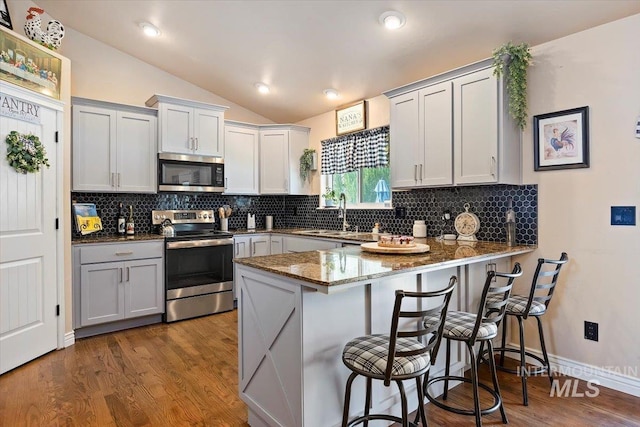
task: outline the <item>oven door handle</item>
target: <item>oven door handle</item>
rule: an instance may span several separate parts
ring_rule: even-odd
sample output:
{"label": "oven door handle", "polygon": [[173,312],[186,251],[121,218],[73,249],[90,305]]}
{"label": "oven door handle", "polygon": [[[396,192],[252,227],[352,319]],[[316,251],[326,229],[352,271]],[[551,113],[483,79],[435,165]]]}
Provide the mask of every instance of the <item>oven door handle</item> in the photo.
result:
{"label": "oven door handle", "polygon": [[233,238],[224,238],[222,239],[217,239],[195,240],[180,241],[166,242],[166,250],[191,248],[206,247],[218,246],[233,245]]}

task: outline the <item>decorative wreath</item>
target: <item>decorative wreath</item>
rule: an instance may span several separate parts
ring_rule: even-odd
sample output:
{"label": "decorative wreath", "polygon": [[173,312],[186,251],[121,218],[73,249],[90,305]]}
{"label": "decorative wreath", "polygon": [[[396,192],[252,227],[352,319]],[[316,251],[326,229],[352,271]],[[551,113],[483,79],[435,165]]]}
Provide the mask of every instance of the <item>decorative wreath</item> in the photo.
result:
{"label": "decorative wreath", "polygon": [[12,167],[17,171],[24,174],[31,172],[39,172],[41,165],[50,166],[46,157],[46,150],[36,135],[29,134],[27,135],[21,134],[16,131],[12,131],[6,136],[7,150],[7,160]]}

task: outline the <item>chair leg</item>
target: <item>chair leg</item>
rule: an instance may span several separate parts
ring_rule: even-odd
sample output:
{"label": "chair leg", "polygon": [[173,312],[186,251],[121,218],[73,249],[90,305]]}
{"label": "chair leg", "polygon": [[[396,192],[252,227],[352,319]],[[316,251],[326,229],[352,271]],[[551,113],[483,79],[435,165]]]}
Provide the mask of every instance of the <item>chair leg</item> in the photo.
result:
{"label": "chair leg", "polygon": [[474,402],[474,413],[477,427],[482,427],[481,414],[480,401],[479,394],[478,377],[477,370],[478,368],[475,353],[472,345],[468,342],[466,342],[470,356],[471,362],[471,376],[473,392]]}
{"label": "chair leg", "polygon": [[501,347],[502,349],[500,353],[500,361],[499,365],[504,367],[504,362],[505,352],[504,350],[506,346],[506,333],[508,321],[508,316],[504,316],[504,318],[502,324],[502,336]]}
{"label": "chair leg", "polygon": [[450,339],[446,339],[446,357],[445,370],[444,391],[442,397],[443,395],[443,400],[447,400],[448,394],[448,377],[450,374],[450,367],[449,369],[450,363],[451,340]]}
{"label": "chair leg", "polygon": [[493,345],[491,340],[488,340],[489,357],[490,369],[492,374],[492,378],[494,389],[500,399],[500,405],[499,407],[502,418],[503,424],[508,424],[508,420],[506,415],[498,381],[497,372],[494,358],[493,357]]}
{"label": "chair leg", "polygon": [[343,412],[342,427],[347,427],[348,422],[349,410],[351,389],[352,383],[358,374],[354,372],[349,376],[346,385],[345,394],[345,398]]}
{"label": "chair leg", "polygon": [[520,351],[520,367],[519,367],[522,385],[523,405],[528,407],[527,381],[527,374],[525,349],[524,330],[523,320],[521,316],[516,316],[518,323],[519,329]]}
{"label": "chair leg", "polygon": [[406,397],[403,385],[401,380],[396,380],[400,393],[401,398],[402,416],[402,427],[409,427],[408,416],[408,406]]}
{"label": "chair leg", "polygon": [[[422,387],[423,387],[421,377],[416,377],[416,382],[418,397],[418,414],[416,414],[416,418],[413,423],[417,425],[418,415],[419,415],[421,422],[424,427],[428,427],[424,406],[424,395]],[[428,371],[425,375],[425,385],[427,381]]]}
{"label": "chair leg", "polygon": [[[367,377],[366,382],[366,398],[365,403],[364,416],[368,416],[369,414],[371,403],[371,399],[372,379]],[[364,427],[368,427],[368,419],[364,421],[363,425]]]}
{"label": "chair leg", "polygon": [[539,335],[544,362],[546,366],[547,372],[551,385],[553,385],[553,379],[550,367],[550,364],[546,348],[543,329],[540,317],[535,315],[536,321],[537,319]]}

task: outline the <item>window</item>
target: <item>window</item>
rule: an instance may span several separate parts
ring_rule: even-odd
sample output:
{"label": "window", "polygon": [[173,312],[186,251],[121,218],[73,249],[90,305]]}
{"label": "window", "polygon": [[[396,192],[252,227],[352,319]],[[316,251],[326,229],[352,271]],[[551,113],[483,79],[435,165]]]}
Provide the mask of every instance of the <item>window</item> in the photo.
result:
{"label": "window", "polygon": [[322,141],[322,169],[322,188],[332,188],[336,194],[344,193],[350,207],[367,208],[379,208],[390,205],[391,193],[389,185],[390,179],[390,173],[388,164],[389,144],[389,126],[372,129]]}
{"label": "window", "polygon": [[354,171],[326,176],[325,187],[333,188],[336,194],[344,193],[348,202],[350,207],[357,205],[364,205],[362,207],[372,207],[379,208],[385,206],[384,202],[389,202],[385,205],[390,207],[391,193],[389,185],[390,179],[390,173],[388,165],[383,167],[363,168]]}

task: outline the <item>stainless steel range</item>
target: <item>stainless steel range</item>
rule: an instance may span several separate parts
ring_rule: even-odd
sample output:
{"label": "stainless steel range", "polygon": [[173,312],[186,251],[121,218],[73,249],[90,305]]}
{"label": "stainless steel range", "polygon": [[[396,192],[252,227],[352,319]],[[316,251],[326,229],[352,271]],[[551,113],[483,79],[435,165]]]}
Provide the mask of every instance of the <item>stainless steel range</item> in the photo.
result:
{"label": "stainless steel range", "polygon": [[164,211],[152,211],[152,223],[162,229],[162,224],[171,224],[175,231],[173,236],[165,236],[165,272],[166,306],[164,321],[171,322],[230,310],[234,309],[233,286],[233,241],[232,234],[215,230],[215,218],[212,210],[166,210]]}

